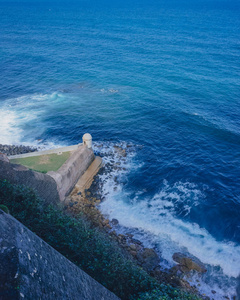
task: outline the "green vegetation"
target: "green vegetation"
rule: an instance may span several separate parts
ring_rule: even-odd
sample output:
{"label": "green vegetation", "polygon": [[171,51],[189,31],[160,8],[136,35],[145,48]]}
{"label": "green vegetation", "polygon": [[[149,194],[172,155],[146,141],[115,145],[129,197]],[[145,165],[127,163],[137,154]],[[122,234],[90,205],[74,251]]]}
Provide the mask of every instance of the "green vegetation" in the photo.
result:
{"label": "green vegetation", "polygon": [[179,292],[179,290],[168,285],[160,284],[158,288],[151,291],[150,292],[140,293],[138,298],[136,299],[139,300],[173,300],[171,299],[178,300],[188,300],[199,299],[199,297],[188,294],[187,293]]}
{"label": "green vegetation", "polygon": [[3,205],[0,205],[0,209],[4,211],[4,212],[9,214],[9,210],[7,206]]}
{"label": "green vegetation", "polygon": [[160,284],[139,267],[125,257],[116,243],[105,233],[91,227],[89,223],[80,216],[76,218],[66,214],[59,208],[45,203],[35,195],[33,191],[23,186],[13,185],[6,181],[0,181],[0,204],[7,205],[12,215],[49,244],[103,285],[122,299],[142,300],[165,299],[200,299],[195,296],[185,294],[167,285]]}
{"label": "green vegetation", "polygon": [[60,154],[56,154],[56,153],[45,155],[22,158],[10,159],[11,163],[24,165],[25,166],[31,169],[39,172],[46,173],[49,171],[57,171],[65,162],[70,156],[70,152],[68,151],[69,152],[64,152]]}

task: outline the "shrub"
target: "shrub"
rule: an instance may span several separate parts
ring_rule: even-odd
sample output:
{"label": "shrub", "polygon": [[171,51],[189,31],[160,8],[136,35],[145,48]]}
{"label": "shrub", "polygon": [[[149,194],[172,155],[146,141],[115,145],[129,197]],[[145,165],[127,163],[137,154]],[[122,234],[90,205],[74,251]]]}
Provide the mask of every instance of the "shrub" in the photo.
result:
{"label": "shrub", "polygon": [[190,295],[190,294],[179,291],[179,290],[168,285],[160,284],[158,288],[151,291],[150,292],[140,293],[138,298],[136,299],[141,300],[173,300],[171,299],[180,300],[196,300],[200,299],[200,298],[194,295]]}
{"label": "shrub", "polygon": [[[12,215],[32,231],[54,248],[74,263],[99,282],[122,299],[137,299],[146,300],[155,299],[164,292],[164,296],[171,298],[158,298],[161,299],[184,299],[182,298],[172,298],[173,292],[170,287],[160,284],[134,263],[126,258],[116,243],[105,233],[91,227],[89,223],[80,216],[76,218],[65,213],[59,208],[45,203],[35,195],[34,191],[24,186],[16,185],[11,184],[5,180],[0,180],[0,204],[7,205]],[[156,290],[149,294],[143,294],[148,291],[152,291]],[[176,290],[176,294],[180,295],[180,291]],[[194,298],[183,298],[186,299],[196,299]]]}
{"label": "shrub", "polygon": [[9,210],[7,206],[3,205],[0,205],[0,209],[4,211],[5,213],[9,214]]}

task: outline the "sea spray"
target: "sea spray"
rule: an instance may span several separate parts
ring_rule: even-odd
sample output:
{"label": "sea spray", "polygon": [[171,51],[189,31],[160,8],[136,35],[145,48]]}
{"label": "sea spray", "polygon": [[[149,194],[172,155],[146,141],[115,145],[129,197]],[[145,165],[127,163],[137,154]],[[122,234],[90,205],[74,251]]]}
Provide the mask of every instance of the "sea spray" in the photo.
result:
{"label": "sea spray", "polygon": [[15,98],[6,99],[0,109],[0,116],[1,120],[0,125],[0,144],[13,145],[19,145],[30,146],[42,150],[50,149],[65,146],[67,142],[60,142],[52,137],[47,139],[46,138],[42,138],[49,129],[43,124],[45,119],[45,112],[49,105],[49,103],[59,105],[59,102],[66,100],[63,94],[56,92],[48,94],[39,94],[27,95]]}
{"label": "sea spray", "polygon": [[[165,179],[159,192],[152,197],[147,196],[143,186],[141,191],[136,192],[134,196],[132,192],[124,188],[128,179],[129,173],[142,166],[137,163],[136,157],[139,149],[133,145],[127,147],[127,143],[122,142],[116,145],[109,143],[105,145],[95,144],[95,149],[103,158],[107,167],[103,175],[98,176],[102,183],[102,192],[104,199],[100,206],[100,211],[110,219],[117,219],[119,223],[114,228],[117,232],[122,234],[131,233],[147,247],[155,247],[161,255],[162,259],[162,268],[170,268],[176,264],[171,257],[176,252],[180,252],[197,257],[204,263],[207,269],[207,273],[200,276],[193,273],[191,277],[183,277],[193,286],[197,286],[200,292],[207,295],[213,299],[223,299],[227,294],[229,297],[236,294],[236,280],[239,270],[238,261],[240,261],[240,248],[232,243],[219,242],[210,235],[204,228],[200,228],[198,224],[189,223],[178,218],[179,214],[187,215],[193,206],[198,206],[200,200],[205,198],[204,189],[200,190],[196,184],[189,182],[176,182],[172,187]],[[124,149],[127,153],[124,158],[120,149]],[[115,165],[119,166],[116,171]]]}

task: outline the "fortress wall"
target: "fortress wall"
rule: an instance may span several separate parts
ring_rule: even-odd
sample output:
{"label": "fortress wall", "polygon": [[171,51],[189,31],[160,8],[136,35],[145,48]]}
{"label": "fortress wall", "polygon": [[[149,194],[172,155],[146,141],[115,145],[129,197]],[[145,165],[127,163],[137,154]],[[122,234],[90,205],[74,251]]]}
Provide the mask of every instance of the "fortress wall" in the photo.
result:
{"label": "fortress wall", "polygon": [[79,146],[77,150],[75,150],[68,160],[63,164],[59,170],[55,172],[51,171],[46,174],[49,175],[56,181],[59,195],[61,201],[63,201],[65,198],[71,191],[77,182],[80,177],[81,177],[91,164],[95,158],[95,156],[92,150],[85,146]]}
{"label": "fortress wall", "polygon": [[[72,190],[79,179],[85,172],[91,164],[95,158],[93,150],[83,145],[77,145],[75,146],[45,151],[44,150],[43,154],[57,152],[61,150],[74,150],[68,160],[56,171],[51,171],[45,174],[31,170],[22,165],[10,163],[7,157],[2,154],[0,158],[0,179],[5,179],[12,183],[24,185],[31,188],[44,200],[49,203],[56,203],[60,201],[64,201],[66,197]],[[42,155],[42,151],[34,153],[30,153],[30,156]],[[28,153],[23,155],[17,155],[20,157],[27,157]]]}
{"label": "fortress wall", "polygon": [[0,210],[0,269],[0,300],[19,299],[30,300],[35,299],[48,300],[52,299],[87,300],[118,300],[120,299],[59,253],[20,223],[10,215]]}
{"label": "fortress wall", "polygon": [[56,183],[54,179],[50,176],[46,174],[41,173],[30,170],[24,166],[16,164],[9,163],[8,161],[4,161],[0,159],[0,179],[4,180],[5,179],[14,184],[24,185],[31,188],[36,191],[40,198],[49,203],[55,203],[59,202],[59,196]]}

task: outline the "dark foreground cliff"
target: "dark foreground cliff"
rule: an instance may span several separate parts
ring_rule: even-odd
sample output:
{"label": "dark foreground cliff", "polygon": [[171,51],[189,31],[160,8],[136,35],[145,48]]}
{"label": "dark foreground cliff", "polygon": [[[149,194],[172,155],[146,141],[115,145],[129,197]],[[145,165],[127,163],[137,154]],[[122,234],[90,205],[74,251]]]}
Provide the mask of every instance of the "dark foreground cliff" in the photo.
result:
{"label": "dark foreground cliff", "polygon": [[33,233],[11,216],[0,210],[0,246],[1,250],[0,257],[0,300],[30,299],[29,300],[35,299],[50,300],[48,299],[90,300],[88,299],[97,300],[101,299],[108,300],[117,300],[119,298],[109,291],[79,268]]}

